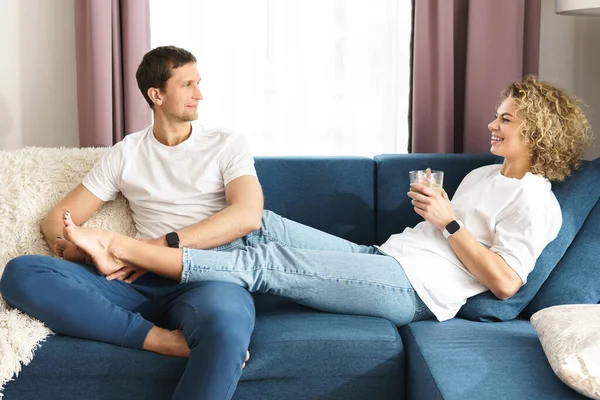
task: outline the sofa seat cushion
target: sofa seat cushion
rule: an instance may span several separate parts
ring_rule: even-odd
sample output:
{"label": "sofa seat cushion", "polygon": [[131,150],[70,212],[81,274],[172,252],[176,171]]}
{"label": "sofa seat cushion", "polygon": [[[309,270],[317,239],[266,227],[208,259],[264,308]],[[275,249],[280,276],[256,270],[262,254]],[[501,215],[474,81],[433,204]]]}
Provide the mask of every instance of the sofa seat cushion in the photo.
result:
{"label": "sofa seat cushion", "polygon": [[[396,328],[389,321],[378,318],[321,313],[300,306],[283,310],[274,310],[258,314],[250,349],[251,359],[244,371],[234,397],[235,400],[278,399],[399,399],[405,391],[405,378],[403,346]],[[186,365],[185,360],[107,344],[62,336],[50,336],[41,346],[30,364],[23,368],[19,378],[6,384],[4,400],[58,399],[63,400],[95,399],[162,400],[170,397]]]}
{"label": "sofa seat cushion", "polygon": [[585,398],[565,385],[556,377],[549,364],[536,334],[530,322],[526,320],[516,320],[499,323],[483,323],[464,320],[456,318],[442,323],[434,321],[423,321],[411,324],[401,329],[401,333],[407,356],[408,379],[407,383],[408,399],[461,399],[581,399]]}

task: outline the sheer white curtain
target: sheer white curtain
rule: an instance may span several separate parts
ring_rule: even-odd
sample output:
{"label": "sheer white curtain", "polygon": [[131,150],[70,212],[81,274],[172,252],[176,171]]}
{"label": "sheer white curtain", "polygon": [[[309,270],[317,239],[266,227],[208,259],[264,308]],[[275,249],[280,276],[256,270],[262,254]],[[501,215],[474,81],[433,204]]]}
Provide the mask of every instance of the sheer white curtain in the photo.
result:
{"label": "sheer white curtain", "polygon": [[256,155],[356,155],[371,156],[381,153],[406,153],[408,141],[408,110],[410,66],[411,0],[151,0],[151,47],[173,44],[185,48],[196,55],[202,80],[201,87],[204,97],[199,108],[199,118],[204,126],[229,129],[245,133],[252,144]]}

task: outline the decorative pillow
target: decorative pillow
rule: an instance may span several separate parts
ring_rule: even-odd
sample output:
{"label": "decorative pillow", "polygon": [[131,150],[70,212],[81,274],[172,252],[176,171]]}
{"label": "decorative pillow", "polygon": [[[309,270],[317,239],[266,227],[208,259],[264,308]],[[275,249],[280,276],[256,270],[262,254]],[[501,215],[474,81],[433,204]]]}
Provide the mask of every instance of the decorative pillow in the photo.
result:
{"label": "decorative pillow", "polygon": [[542,309],[556,305],[573,304],[600,304],[600,200],[590,213],[584,224],[564,256],[537,293],[520,315],[528,318],[534,313]]}
{"label": "decorative pillow", "polygon": [[515,319],[532,299],[561,259],[579,231],[591,210],[596,204],[600,196],[600,157],[594,161],[584,163],[581,169],[573,173],[573,175],[561,183],[553,183],[553,191],[561,207],[563,220],[562,226],[557,238],[546,247],[538,259],[533,270],[529,275],[526,283],[514,296],[507,300],[498,300],[491,292],[487,291],[469,299],[459,312],[458,316],[466,319],[478,321],[503,321]]}
{"label": "decorative pillow", "polygon": [[531,317],[531,321],[537,333],[545,353],[554,372],[565,384],[584,395],[596,399],[600,399],[600,305],[566,305],[547,308],[537,312]]}

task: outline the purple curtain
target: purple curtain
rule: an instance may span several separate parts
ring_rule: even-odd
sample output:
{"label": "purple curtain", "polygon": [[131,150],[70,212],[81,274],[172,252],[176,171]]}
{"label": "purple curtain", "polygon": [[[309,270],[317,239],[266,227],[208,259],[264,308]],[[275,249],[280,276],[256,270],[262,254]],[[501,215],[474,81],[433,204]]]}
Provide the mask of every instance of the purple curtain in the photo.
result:
{"label": "purple curtain", "polygon": [[413,42],[411,132],[410,151],[417,153],[487,153],[490,147],[490,135],[486,125],[492,120],[503,88],[513,81],[520,79],[526,74],[538,74],[541,0],[504,0],[500,1],[462,0],[413,0],[414,19]]}
{"label": "purple curtain", "polygon": [[144,54],[150,50],[150,31],[149,0],[75,0],[75,15],[78,109],[80,146],[111,146],[122,139],[125,135],[142,129],[150,124],[152,119],[151,111],[137,87],[135,72]]}

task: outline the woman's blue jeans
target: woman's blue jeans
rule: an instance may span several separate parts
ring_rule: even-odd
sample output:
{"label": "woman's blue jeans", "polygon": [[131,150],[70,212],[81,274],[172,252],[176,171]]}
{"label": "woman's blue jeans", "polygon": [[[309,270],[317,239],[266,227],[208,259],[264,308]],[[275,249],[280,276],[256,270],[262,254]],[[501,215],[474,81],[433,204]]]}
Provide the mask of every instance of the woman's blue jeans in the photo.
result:
{"label": "woman's blue jeans", "polygon": [[400,326],[415,320],[428,318],[432,315],[413,288],[397,260],[381,253],[375,247],[359,245],[284,218],[265,210],[261,228],[243,238],[213,250],[184,249],[182,283],[197,281],[220,281],[234,283],[254,292],[269,293],[289,298],[297,302],[323,311],[383,317]]}

